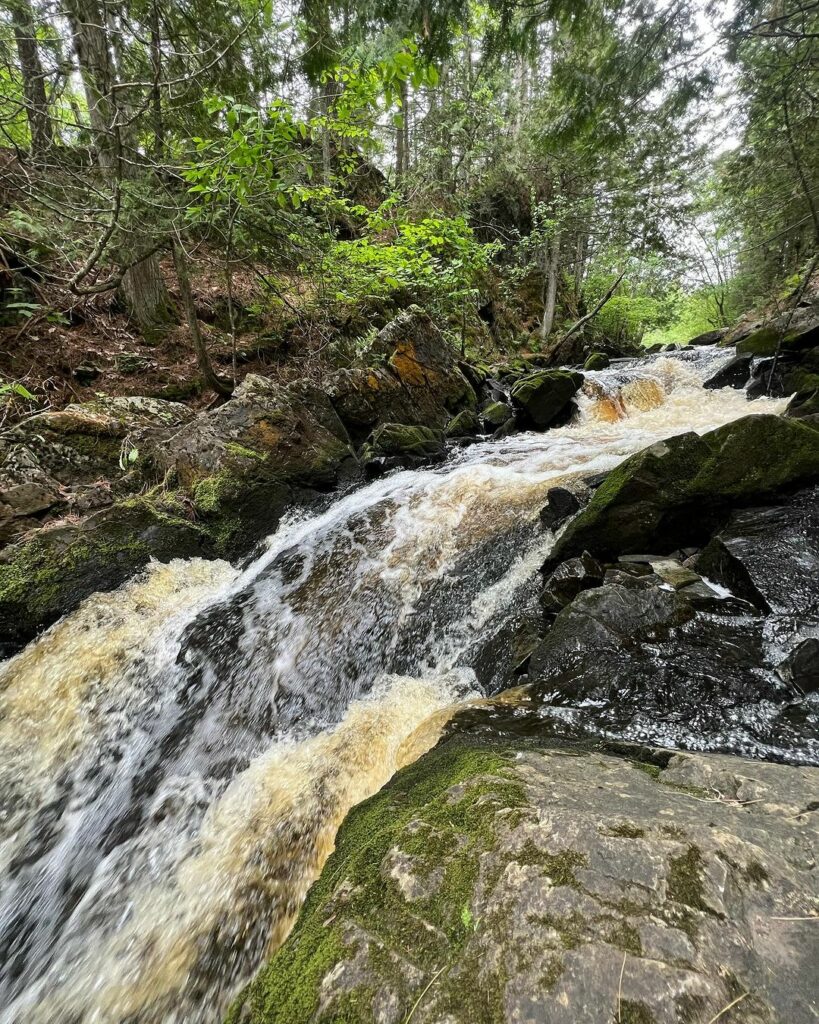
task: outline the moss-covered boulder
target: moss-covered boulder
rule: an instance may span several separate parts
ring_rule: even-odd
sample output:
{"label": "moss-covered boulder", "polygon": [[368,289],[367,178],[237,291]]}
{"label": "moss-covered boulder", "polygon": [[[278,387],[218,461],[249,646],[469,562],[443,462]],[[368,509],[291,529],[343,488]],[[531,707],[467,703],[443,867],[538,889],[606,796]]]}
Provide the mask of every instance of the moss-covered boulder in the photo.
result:
{"label": "moss-covered boulder", "polygon": [[167,494],[158,489],[151,494],[128,499],[93,515],[78,524],[58,525],[44,529],[30,539],[10,546],[0,556],[0,656],[10,653],[94,592],[116,588],[153,558],[161,561],[196,555],[213,556],[219,546],[204,526],[191,521],[189,505],[173,493]]}
{"label": "moss-covered boulder", "polygon": [[685,542],[701,538],[711,530],[723,509],[760,499],[819,479],[819,437],[816,431],[796,420],[770,415],[744,417],[700,437],[694,433],[683,434],[655,444],[634,455],[609,474],[581,514],[571,522],[549,558],[547,569],[587,549],[597,556],[672,549]]}
{"label": "moss-covered boulder", "polygon": [[524,376],[513,385],[510,394],[513,404],[518,411],[523,425],[540,430],[565,422],[570,416],[573,409],[572,399],[583,383],[583,374],[565,370],[542,370]]}
{"label": "moss-covered boulder", "polygon": [[194,413],[181,404],[140,397],[99,398],[97,400],[39,414],[3,432],[0,438],[0,546],[47,524],[57,516],[82,515],[112,504],[117,498],[132,494],[158,478],[157,454],[179,428],[193,419]]}
{"label": "moss-covered boulder", "polygon": [[741,996],[744,1024],[806,1024],[813,1019],[813,962],[808,920],[817,891],[811,858],[803,849],[806,813],[819,783],[819,771],[719,757],[623,747],[622,754],[455,738],[448,741],[394,778],[383,791],[350,813],[337,838],[336,849],[310,893],[292,935],[231,1009],[230,1024],[503,1024],[533,1020],[554,1024],[617,1020],[677,1024],[711,1020]]}
{"label": "moss-covered boulder", "polygon": [[366,462],[379,458],[399,457],[410,460],[425,460],[443,455],[444,451],[443,433],[428,427],[391,423],[380,425],[372,434],[362,450],[362,459]]}
{"label": "moss-covered boulder", "polygon": [[299,489],[324,490],[336,484],[340,467],[355,460],[350,440],[325,391],[308,383],[284,386],[257,375],[248,375],[227,403],[200,416],[176,434],[165,455],[166,465],[183,489],[194,498],[196,511],[207,521],[231,513],[246,542],[274,529],[281,514]]}
{"label": "moss-covered boulder", "polygon": [[819,345],[819,321],[810,311],[801,311],[790,318],[787,313],[766,325],[758,327],[736,341],[736,350],[738,354],[748,353],[757,356],[772,356],[779,346],[782,352],[799,352]]}
{"label": "moss-covered boulder", "polygon": [[584,371],[597,371],[604,370],[610,366],[610,358],[603,352],[595,351],[587,358],[583,366]]}
{"label": "moss-covered boulder", "polygon": [[485,427],[489,430],[495,430],[510,420],[514,415],[514,411],[508,403],[499,401],[494,401],[487,404],[481,411],[480,415]]}
{"label": "moss-covered boulder", "polygon": [[473,409],[464,409],[450,420],[446,427],[445,433],[447,437],[456,438],[472,437],[479,433],[481,428],[478,416]]}

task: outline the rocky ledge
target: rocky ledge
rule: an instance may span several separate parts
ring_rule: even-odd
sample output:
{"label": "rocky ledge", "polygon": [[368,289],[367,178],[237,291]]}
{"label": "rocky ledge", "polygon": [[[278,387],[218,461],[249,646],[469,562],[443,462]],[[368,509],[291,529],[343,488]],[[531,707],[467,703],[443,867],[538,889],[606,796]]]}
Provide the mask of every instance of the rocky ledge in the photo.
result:
{"label": "rocky ledge", "polygon": [[519,1022],[550,1024],[705,1024],[718,1018],[731,1024],[807,1024],[815,1019],[817,995],[816,834],[809,826],[816,810],[819,771],[740,761],[734,758],[633,748],[587,750],[518,742],[487,743],[457,735],[398,776],[379,794],[352,812],[290,938],[233,1009],[229,1020],[269,1024],[377,1022],[381,1024],[495,1024]]}

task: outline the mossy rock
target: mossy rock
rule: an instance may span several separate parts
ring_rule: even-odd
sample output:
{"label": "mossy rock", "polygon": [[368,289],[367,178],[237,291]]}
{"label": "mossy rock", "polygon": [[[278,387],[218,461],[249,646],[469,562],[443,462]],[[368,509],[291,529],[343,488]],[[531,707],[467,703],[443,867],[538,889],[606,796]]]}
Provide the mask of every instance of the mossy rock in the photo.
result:
{"label": "mossy rock", "polygon": [[465,409],[452,418],[448,424],[445,431],[446,436],[452,438],[461,438],[474,436],[480,432],[480,423],[477,414],[471,409]]}
{"label": "mossy rock", "polygon": [[739,341],[736,346],[737,354],[751,354],[758,357],[773,356],[779,347],[782,352],[796,352],[813,347],[819,343],[819,326],[814,323],[798,326],[784,323],[780,326],[774,325],[760,328]]}
{"label": "mossy rock", "polygon": [[[691,1024],[692,1003],[673,994],[696,992],[696,1020],[712,1020],[738,993],[746,993],[742,1019],[750,1024],[812,1021],[811,949],[792,943],[792,928],[776,916],[807,914],[817,890],[809,859],[793,857],[793,809],[808,805],[818,772],[763,763],[748,771],[737,758],[669,753],[625,745],[619,753],[570,747],[543,748],[534,740],[478,739],[455,720],[455,735],[393,778],[381,792],[352,810],[340,828],[334,851],[311,890],[291,935],[230,1009],[228,1024],[441,1024],[511,1024],[521,1020],[568,1021],[614,1017],[641,1023]],[[704,800],[702,793],[737,793],[754,793],[745,806],[733,800]],[[770,922],[762,936],[753,921]],[[783,973],[781,943],[790,957]]]}
{"label": "mossy rock", "polygon": [[611,472],[583,511],[568,527],[549,558],[548,567],[587,550],[598,556],[673,549],[682,543],[695,542],[709,533],[726,507],[746,504],[819,479],[819,446],[815,430],[797,421],[772,415],[751,415],[728,424],[701,437],[692,432],[661,441],[632,456]]}
{"label": "mossy rock", "polygon": [[507,403],[496,401],[488,404],[481,412],[481,417],[484,423],[492,429],[496,429],[504,424],[514,415],[514,411]]}
{"label": "mossy rock", "polygon": [[34,634],[74,608],[91,593],[115,589],[153,558],[164,562],[176,557],[212,556],[216,548],[207,531],[184,516],[182,507],[169,500],[148,495],[126,500],[89,518],[78,526],[52,528],[42,531],[31,540],[6,549],[0,567],[0,646],[10,651],[30,639]]}
{"label": "mossy rock", "polygon": [[424,459],[441,455],[444,449],[443,434],[428,427],[394,423],[387,423],[377,428],[370,436],[361,456],[366,460],[381,457],[408,456],[419,459]]}
{"label": "mossy rock", "polygon": [[534,429],[541,429],[564,422],[571,414],[573,398],[583,383],[583,374],[565,370],[543,370],[525,375],[513,385],[510,393],[513,404],[519,411],[523,424]]}
{"label": "mossy rock", "polygon": [[586,360],[583,367],[584,371],[599,371],[604,370],[610,366],[610,359],[605,353],[599,352],[592,352]]}

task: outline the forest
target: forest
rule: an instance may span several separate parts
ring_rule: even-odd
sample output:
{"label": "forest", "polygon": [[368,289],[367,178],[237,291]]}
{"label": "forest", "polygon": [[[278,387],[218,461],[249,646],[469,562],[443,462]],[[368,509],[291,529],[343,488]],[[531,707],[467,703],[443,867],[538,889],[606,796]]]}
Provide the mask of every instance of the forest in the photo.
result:
{"label": "forest", "polygon": [[378,4],[141,2],[135,5],[72,0],[63,7],[32,0],[13,0],[2,5],[0,220],[3,345],[0,363],[9,416],[70,401],[83,386],[118,393],[143,391],[186,400],[205,392],[229,395],[249,362],[289,375],[315,374],[317,364],[349,365],[374,329],[412,302],[430,310],[459,349],[485,359],[502,352],[550,352],[579,319],[617,346],[676,342],[733,324],[746,310],[781,299],[807,271],[819,237],[817,131],[817,12],[813,4],[656,2],[652,0]]}

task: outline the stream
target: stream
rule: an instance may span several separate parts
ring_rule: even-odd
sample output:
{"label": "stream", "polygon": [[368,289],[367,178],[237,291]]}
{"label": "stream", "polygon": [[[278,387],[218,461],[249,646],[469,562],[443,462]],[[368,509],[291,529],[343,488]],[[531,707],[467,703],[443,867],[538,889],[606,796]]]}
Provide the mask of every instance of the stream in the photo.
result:
{"label": "stream", "polygon": [[209,1024],[221,1020],[233,996],[285,937],[311,883],[332,849],[336,830],[350,807],[375,792],[400,768],[434,745],[454,710],[514,684],[515,634],[536,594],[538,570],[555,539],[538,521],[548,488],[607,471],[645,445],[685,430],[707,431],[748,413],[779,411],[786,403],[763,398],[749,405],[742,390],[704,390],[701,383],[733,355],[732,351],[704,349],[619,364],[588,376],[577,415],[568,427],[457,448],[442,466],[395,473],[329,501],[321,512],[291,516],[242,567],[196,559],[157,564],[115,592],[94,595],[0,668],[0,1023],[7,1024]]}

